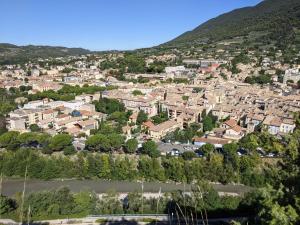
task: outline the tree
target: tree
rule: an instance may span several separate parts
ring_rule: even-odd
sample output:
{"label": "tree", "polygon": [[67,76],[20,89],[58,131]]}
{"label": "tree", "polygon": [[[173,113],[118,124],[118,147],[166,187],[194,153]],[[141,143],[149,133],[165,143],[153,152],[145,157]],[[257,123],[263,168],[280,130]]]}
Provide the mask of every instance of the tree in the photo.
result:
{"label": "tree", "polygon": [[236,143],[228,143],[230,144],[225,144],[223,145],[224,159],[226,164],[231,164],[235,170],[239,169],[239,159],[237,154],[238,146]]}
{"label": "tree", "polygon": [[74,146],[69,146],[65,147],[63,151],[64,151],[64,155],[72,155],[76,153]]}
{"label": "tree", "polygon": [[148,114],[146,113],[142,110],[140,111],[139,112],[137,118],[137,124],[140,125],[144,122],[146,122],[148,119]]}
{"label": "tree", "polygon": [[204,132],[209,131],[210,131],[214,128],[214,124],[212,118],[208,116],[205,116],[203,119],[202,124],[203,122],[203,130]]}
{"label": "tree", "polygon": [[134,96],[143,95],[145,95],[139,90],[134,90],[132,93]]}
{"label": "tree", "polygon": [[1,195],[0,196],[0,215],[2,215],[8,213],[12,211],[16,208],[16,203],[11,199],[5,196]]}
{"label": "tree", "polygon": [[111,178],[111,176],[112,166],[110,161],[111,159],[109,155],[105,154],[101,154],[100,159],[101,164],[101,168],[98,175],[100,178],[104,178],[107,179]]}
{"label": "tree", "polygon": [[120,201],[119,200],[119,196],[116,192],[112,191],[107,192],[109,193],[104,194],[100,201],[99,202],[99,213],[104,214],[119,214],[123,213],[122,205]]}
{"label": "tree", "polygon": [[95,101],[94,103],[97,111],[108,114],[112,114],[114,112],[123,112],[125,111],[125,107],[124,104],[119,102],[118,100],[114,99],[103,98],[98,101]]}
{"label": "tree", "polygon": [[19,132],[14,131],[10,131],[5,133],[0,136],[0,147],[3,148],[7,148],[13,150],[18,146],[16,146],[17,142],[16,141],[19,134]]}
{"label": "tree", "polygon": [[93,214],[95,210],[97,202],[97,197],[95,193],[92,193],[88,191],[82,191],[74,195],[74,199],[76,206],[76,211],[80,213],[81,215],[82,213],[85,215]]}
{"label": "tree", "polygon": [[125,145],[125,149],[127,153],[135,153],[135,152],[137,149],[138,145],[138,141],[135,139],[129,139],[126,143]]}
{"label": "tree", "polygon": [[176,182],[180,182],[185,181],[185,175],[183,159],[182,158],[178,158],[172,157],[168,159],[164,159],[162,162],[162,164],[165,170],[166,178]]}
{"label": "tree", "polygon": [[98,134],[91,136],[87,139],[85,143],[88,150],[95,151],[104,151],[106,152],[110,150],[111,146],[110,140],[108,139],[106,135],[101,134]]}
{"label": "tree", "polygon": [[29,127],[30,131],[33,132],[37,132],[41,131],[41,128],[36,124],[31,124]]}
{"label": "tree", "polygon": [[282,201],[284,197],[284,192],[282,184],[278,190],[276,190],[268,185],[267,187],[260,190],[259,193],[260,197],[259,204],[259,211],[258,213],[261,224],[274,224],[290,225],[295,224],[297,220],[298,222],[299,217],[295,209],[289,204],[284,203],[284,201]]}
{"label": "tree", "polygon": [[137,214],[137,213],[141,213],[142,207],[143,207],[141,199],[144,198],[141,194],[141,193],[136,192],[132,192],[128,194],[127,198],[128,204],[126,206],[126,213]]}
{"label": "tree", "polygon": [[213,145],[209,143],[205,144],[200,147],[200,149],[204,154],[204,156],[209,157],[210,157],[212,153],[213,153],[215,149],[214,145]]}
{"label": "tree", "polygon": [[152,122],[157,125],[158,124],[159,124],[168,120],[168,115],[167,111],[163,111],[165,112],[162,112],[155,116],[151,117]]}
{"label": "tree", "polygon": [[218,193],[210,184],[205,183],[201,183],[199,184],[198,185],[198,190],[196,191],[200,191],[201,198],[203,198],[203,207],[208,210],[215,210],[221,208],[221,199]]}
{"label": "tree", "polygon": [[49,148],[54,151],[60,151],[64,150],[64,148],[71,146],[72,146],[72,137],[68,134],[58,134],[56,135],[50,139]]}
{"label": "tree", "polygon": [[150,157],[154,157],[154,158],[159,156],[160,154],[159,149],[158,151],[157,144],[153,141],[148,141],[144,143],[143,142],[142,149],[142,153],[145,154],[149,155]]}
{"label": "tree", "polygon": [[114,112],[110,115],[108,119],[111,120],[113,120],[119,123],[120,124],[126,124],[126,123],[128,119],[127,114],[126,112],[121,112],[118,111]]}
{"label": "tree", "polygon": [[108,137],[110,144],[111,148],[115,149],[116,150],[121,148],[124,142],[124,139],[121,135],[117,134],[113,133],[115,134],[112,134],[108,135]]}
{"label": "tree", "polygon": [[[28,132],[27,133],[23,133],[18,136],[16,141],[22,146],[25,147],[39,147],[37,146],[41,143],[42,144],[44,140],[43,140],[42,136],[45,136],[43,135],[38,133]],[[39,137],[40,136],[42,137]]]}
{"label": "tree", "polygon": [[182,154],[182,158],[185,160],[190,160],[196,157],[196,153],[192,151],[187,151]]}

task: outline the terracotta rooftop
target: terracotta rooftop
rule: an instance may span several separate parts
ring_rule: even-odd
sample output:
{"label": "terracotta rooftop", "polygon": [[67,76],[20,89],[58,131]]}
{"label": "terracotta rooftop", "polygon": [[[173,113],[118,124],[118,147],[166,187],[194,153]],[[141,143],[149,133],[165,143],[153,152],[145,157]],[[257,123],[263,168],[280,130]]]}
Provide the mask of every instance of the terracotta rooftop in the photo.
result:
{"label": "terracotta rooftop", "polygon": [[157,132],[165,130],[174,126],[178,124],[178,122],[174,120],[170,120],[166,121],[162,123],[157,125],[150,128],[151,131]]}
{"label": "terracotta rooftop", "polygon": [[231,140],[226,139],[222,138],[218,138],[206,137],[195,137],[194,140],[194,142],[200,142],[212,144],[226,144],[231,142]]}
{"label": "terracotta rooftop", "polygon": [[148,120],[150,121],[143,122],[143,124],[142,125],[147,127],[150,128],[156,126],[151,122],[153,121]]}
{"label": "terracotta rooftop", "polygon": [[232,128],[236,126],[237,126],[237,122],[233,119],[230,119],[224,122],[224,123],[230,127]]}

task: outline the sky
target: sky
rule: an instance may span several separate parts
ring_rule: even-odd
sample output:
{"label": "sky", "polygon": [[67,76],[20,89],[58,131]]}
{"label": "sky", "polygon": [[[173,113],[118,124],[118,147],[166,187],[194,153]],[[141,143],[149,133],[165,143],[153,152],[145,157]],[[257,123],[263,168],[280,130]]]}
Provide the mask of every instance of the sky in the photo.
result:
{"label": "sky", "polygon": [[256,5],[262,0],[0,0],[0,43],[10,43],[20,45],[46,45],[72,47],[80,47],[92,50],[126,50],[147,47],[151,47],[168,41],[185,32],[193,29],[202,23],[221,14],[237,8]]}

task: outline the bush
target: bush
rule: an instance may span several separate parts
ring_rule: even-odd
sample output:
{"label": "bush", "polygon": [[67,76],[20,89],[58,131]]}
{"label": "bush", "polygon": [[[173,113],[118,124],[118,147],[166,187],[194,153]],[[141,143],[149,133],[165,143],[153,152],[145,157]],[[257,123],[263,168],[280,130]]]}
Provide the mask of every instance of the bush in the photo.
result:
{"label": "bush", "polygon": [[182,154],[182,158],[185,160],[190,160],[196,157],[196,153],[192,151],[187,151]]}

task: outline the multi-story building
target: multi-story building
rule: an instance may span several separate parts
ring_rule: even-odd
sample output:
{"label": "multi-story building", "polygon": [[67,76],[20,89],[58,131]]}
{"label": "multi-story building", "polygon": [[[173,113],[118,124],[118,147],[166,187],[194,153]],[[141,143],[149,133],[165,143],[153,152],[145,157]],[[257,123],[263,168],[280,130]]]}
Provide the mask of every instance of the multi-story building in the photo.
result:
{"label": "multi-story building", "polygon": [[300,72],[298,68],[296,69],[289,69],[285,71],[283,82],[285,84],[289,81],[291,81],[296,84],[300,79]]}

